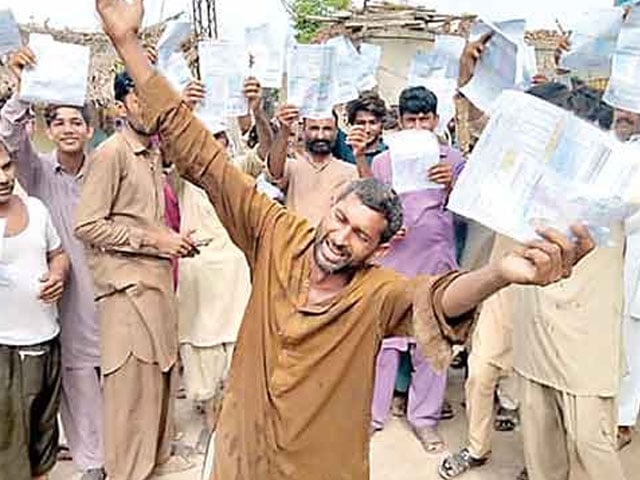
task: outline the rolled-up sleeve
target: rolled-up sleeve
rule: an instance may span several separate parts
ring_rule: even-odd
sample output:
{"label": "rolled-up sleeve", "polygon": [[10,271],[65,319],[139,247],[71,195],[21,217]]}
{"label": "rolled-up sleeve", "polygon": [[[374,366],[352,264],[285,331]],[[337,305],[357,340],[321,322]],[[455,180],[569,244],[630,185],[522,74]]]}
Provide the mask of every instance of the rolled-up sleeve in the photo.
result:
{"label": "rolled-up sleeve", "polygon": [[439,372],[447,369],[453,357],[453,345],[463,345],[470,336],[478,311],[474,309],[457,318],[449,318],[445,315],[442,303],[443,295],[450,284],[465,272],[452,272],[441,276],[422,276],[406,281],[404,286],[400,286],[396,296],[394,312],[388,316],[389,320],[385,327],[384,336],[388,337],[397,336],[409,336],[415,339],[423,354],[430,362],[433,368]]}

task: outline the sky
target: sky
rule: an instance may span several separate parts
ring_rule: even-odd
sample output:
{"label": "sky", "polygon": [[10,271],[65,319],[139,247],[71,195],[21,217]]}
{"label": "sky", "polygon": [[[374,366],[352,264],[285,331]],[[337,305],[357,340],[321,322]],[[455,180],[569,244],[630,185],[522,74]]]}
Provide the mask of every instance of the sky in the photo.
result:
{"label": "sky", "polygon": [[[510,18],[527,18],[529,29],[542,28],[555,28],[556,17],[564,24],[569,24],[574,15],[583,11],[611,6],[614,0],[435,0],[405,0],[401,3],[417,4],[436,8],[439,12],[446,13],[468,12],[481,14],[492,20],[500,20]],[[0,8],[12,8],[19,21],[23,23],[32,19],[40,23],[49,17],[52,26],[65,26],[81,30],[95,30],[99,27],[94,12],[94,0],[0,0]],[[223,36],[230,40],[239,35],[244,26],[269,22],[283,29],[287,22],[287,17],[280,0],[218,0],[219,23]],[[184,9],[190,10],[190,0],[144,0],[150,17],[146,20],[152,23],[160,17],[160,8],[164,3],[164,17],[169,16]]]}

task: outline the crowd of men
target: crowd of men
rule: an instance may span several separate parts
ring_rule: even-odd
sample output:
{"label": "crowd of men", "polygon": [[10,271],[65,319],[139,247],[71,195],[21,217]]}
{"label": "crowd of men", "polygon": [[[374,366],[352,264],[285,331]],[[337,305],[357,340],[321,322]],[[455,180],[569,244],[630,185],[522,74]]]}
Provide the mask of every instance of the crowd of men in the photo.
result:
{"label": "crowd of men", "polygon": [[[617,451],[631,442],[640,404],[640,327],[629,304],[636,294],[640,265],[635,217],[614,231],[615,246],[596,247],[585,226],[575,225],[572,240],[550,228],[526,245],[468,226],[447,209],[448,197],[464,167],[466,153],[439,135],[438,97],[425,87],[405,88],[393,109],[375,92],[364,92],[342,111],[322,119],[300,118],[299,107],[282,102],[271,119],[264,110],[261,85],[251,77],[243,84],[250,115],[207,131],[192,112],[205,97],[204,85],[196,80],[177,94],[154,68],[154,49],[143,49],[137,39],[143,1],[96,0],[105,31],[127,68],[113,79],[119,123],[116,132],[91,152],[88,145],[94,133],[88,108],[50,104],[45,111],[46,132],[56,148],[52,153],[39,153],[32,139],[33,108],[18,98],[22,73],[39,61],[26,46],[9,55],[8,66],[18,85],[0,111],[0,305],[0,479],[45,479],[62,454],[59,429],[61,423],[69,455],[84,479],[138,480],[195,467],[176,442],[175,399],[185,393],[202,415],[202,430],[194,450],[203,454],[215,430],[214,479],[367,479],[370,438],[395,414],[402,415],[427,454],[441,454],[448,448],[438,431],[439,422],[454,415],[444,396],[455,344],[470,349],[465,390],[469,440],[441,461],[439,476],[454,479],[490,460],[493,430],[513,430],[521,423],[526,466],[520,477],[538,480],[625,479]],[[438,144],[440,162],[423,174],[442,188],[396,194],[393,188],[393,161],[384,136],[394,130],[427,130]],[[607,108],[593,90],[542,79],[528,92],[611,130],[623,142],[634,142],[640,131],[640,114]],[[469,81],[485,49],[486,36],[467,44],[460,60],[460,87]],[[459,95],[474,137],[479,137],[487,117]]]}

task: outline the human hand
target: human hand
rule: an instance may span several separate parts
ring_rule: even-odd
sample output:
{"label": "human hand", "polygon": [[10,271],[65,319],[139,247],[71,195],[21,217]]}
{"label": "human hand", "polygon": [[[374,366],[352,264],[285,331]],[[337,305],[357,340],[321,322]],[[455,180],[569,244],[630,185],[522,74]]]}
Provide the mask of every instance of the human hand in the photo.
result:
{"label": "human hand", "polygon": [[290,105],[283,105],[277,108],[275,113],[275,117],[280,125],[286,129],[287,131],[291,131],[296,122],[299,120],[299,110],[297,107]]}
{"label": "human hand", "polygon": [[168,229],[162,229],[152,233],[151,236],[153,246],[160,252],[169,256],[178,258],[193,257],[199,253],[196,243],[191,237],[194,232],[192,231],[185,234],[180,234]]}
{"label": "human hand", "polygon": [[583,226],[573,226],[571,230],[576,239],[571,240],[557,230],[549,228],[538,231],[542,238],[528,243],[518,250],[513,252],[499,260],[498,268],[502,277],[506,283],[545,286],[570,277],[574,266],[595,248],[595,244],[587,228]]}
{"label": "human hand", "polygon": [[356,125],[356,126],[351,127],[346,138],[346,142],[351,148],[355,157],[360,158],[364,156],[367,143],[367,136],[364,127]]}
{"label": "human hand", "polygon": [[258,112],[262,107],[262,89],[260,84],[258,80],[252,77],[245,79],[243,90],[243,94],[247,100],[250,111],[254,113]]}
{"label": "human hand", "polygon": [[145,53],[149,61],[152,65],[156,65],[158,61],[158,52],[156,47],[152,45],[148,45],[144,47]]}
{"label": "human hand", "polygon": [[451,163],[442,162],[429,168],[428,173],[428,180],[439,184],[443,185],[448,188],[452,186],[454,178],[454,169]]}
{"label": "human hand", "polygon": [[477,63],[486,49],[487,44],[493,35],[493,32],[487,32],[476,41],[467,43],[460,58],[459,67],[459,71],[458,86],[461,87],[465,85],[470,81],[474,74],[475,68]]}
{"label": "human hand", "polygon": [[35,66],[36,62],[36,58],[33,52],[27,47],[23,47],[9,54],[7,64],[7,68],[18,84],[21,82],[23,71],[27,68],[31,68]]}
{"label": "human hand", "polygon": [[47,304],[54,304],[58,302],[64,291],[64,279],[62,276],[49,272],[42,276],[39,280],[42,284],[38,298],[40,300]]}
{"label": "human hand", "polygon": [[193,110],[200,103],[205,99],[206,94],[205,87],[203,83],[197,80],[192,80],[185,88],[182,93],[182,98],[185,103]]}
{"label": "human hand", "polygon": [[104,31],[115,45],[127,39],[136,38],[140,28],[144,12],[143,0],[96,0],[96,10],[101,18]]}

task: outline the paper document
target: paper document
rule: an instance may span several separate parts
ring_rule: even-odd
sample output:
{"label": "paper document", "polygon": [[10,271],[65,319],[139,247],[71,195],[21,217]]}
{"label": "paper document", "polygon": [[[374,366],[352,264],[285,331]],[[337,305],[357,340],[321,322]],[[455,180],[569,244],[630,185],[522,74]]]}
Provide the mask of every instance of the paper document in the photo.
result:
{"label": "paper document", "polygon": [[619,34],[615,52],[612,60],[611,75],[603,100],[614,107],[637,113],[640,113],[640,84],[638,80],[638,68],[640,64],[640,7],[632,9],[623,24]]}
{"label": "paper document", "polygon": [[428,180],[428,169],[440,162],[440,150],[437,138],[432,132],[421,130],[405,130],[385,135],[385,143],[389,146],[392,168],[392,185],[398,194],[429,189],[442,189],[443,185]]}
{"label": "paper document", "polygon": [[448,207],[452,211],[481,223],[497,232],[521,242],[529,241],[537,237],[536,228],[540,226],[551,226],[570,236],[570,225],[579,222],[587,222],[598,244],[607,244],[612,224],[621,221],[636,210],[640,202],[640,148],[619,143],[607,133],[561,109],[535,97],[516,91],[507,91],[500,96],[487,126],[475,147],[450,197]]}
{"label": "paper document", "polygon": [[183,54],[178,51],[171,54],[158,60],[158,71],[164,75],[176,91],[182,92],[193,79],[191,71]]}
{"label": "paper document", "polygon": [[357,87],[360,92],[374,89],[377,85],[377,74],[381,60],[382,50],[381,46],[366,43],[362,43],[359,50],[360,56],[360,63],[362,67],[361,74],[359,78]]}
{"label": "paper document", "polygon": [[559,66],[569,70],[574,74],[586,77],[609,77],[611,70],[611,58],[614,52],[623,21],[623,10],[619,8],[608,8],[586,12],[580,16],[574,25],[570,26],[571,35],[570,39],[571,45],[570,51],[562,55]]}
{"label": "paper document", "polygon": [[334,104],[334,90],[337,66],[335,48],[329,45],[304,45],[296,44],[291,47],[288,56],[288,68],[287,89],[288,103],[297,106],[300,110],[301,117],[306,118],[319,119],[332,118],[332,111]]}
{"label": "paper document", "polygon": [[263,88],[282,88],[284,68],[285,50],[285,38],[273,32],[270,24],[264,24],[253,27],[249,27],[245,29],[245,42],[250,63],[250,70],[249,74],[257,79]]}
{"label": "paper document", "polygon": [[159,72],[163,74],[177,91],[182,92],[192,79],[192,75],[187,62],[182,52],[181,46],[189,37],[192,34],[193,26],[189,20],[182,16],[175,20],[168,22],[162,35],[157,44],[158,61],[157,66]]}
{"label": "paper document", "polygon": [[243,93],[243,84],[247,67],[245,63],[244,46],[238,44],[208,40],[200,42],[199,47],[200,70],[201,78],[206,90],[206,97],[203,103],[196,112],[197,116],[202,119],[209,128],[215,123],[219,123],[228,117],[236,117],[248,114],[248,105]]}
{"label": "paper document", "polygon": [[0,10],[0,56],[16,49],[22,45],[22,40],[19,28],[11,10]]}
{"label": "paper document", "polygon": [[484,22],[479,22],[479,26],[490,29],[494,34],[486,45],[486,49],[476,67],[474,75],[470,81],[459,90],[479,109],[486,112],[490,111],[493,104],[504,90],[511,89],[516,86],[517,59],[518,51],[517,45],[495,26]]}
{"label": "paper document", "polygon": [[55,41],[50,35],[30,34],[29,46],[37,58],[37,63],[33,68],[24,70],[20,88],[20,99],[29,102],[42,102],[66,105],[83,106],[86,100],[90,62],[90,47]]}
{"label": "paper document", "polygon": [[335,48],[335,52],[337,67],[334,79],[334,104],[343,104],[357,98],[359,93],[358,88],[358,84],[361,74],[363,66],[360,59],[360,55],[357,51],[351,40],[343,36],[332,38],[326,42],[326,46],[331,46]]}

